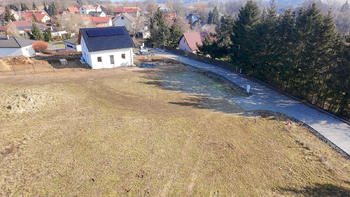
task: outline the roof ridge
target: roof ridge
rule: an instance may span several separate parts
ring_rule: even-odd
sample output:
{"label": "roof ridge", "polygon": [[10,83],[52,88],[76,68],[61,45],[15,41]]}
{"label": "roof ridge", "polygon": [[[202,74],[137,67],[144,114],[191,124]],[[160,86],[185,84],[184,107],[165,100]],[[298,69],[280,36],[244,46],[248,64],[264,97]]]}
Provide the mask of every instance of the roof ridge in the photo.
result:
{"label": "roof ridge", "polygon": [[21,49],[22,47],[18,41],[17,41],[16,37],[12,36],[13,38],[19,46]]}

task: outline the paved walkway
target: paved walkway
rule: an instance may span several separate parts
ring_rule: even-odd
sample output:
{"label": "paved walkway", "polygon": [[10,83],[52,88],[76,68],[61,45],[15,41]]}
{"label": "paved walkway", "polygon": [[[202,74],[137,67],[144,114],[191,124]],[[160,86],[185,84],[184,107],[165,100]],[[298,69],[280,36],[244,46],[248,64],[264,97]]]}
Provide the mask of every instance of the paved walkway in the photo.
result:
{"label": "paved walkway", "polygon": [[298,119],[310,126],[336,145],[348,154],[350,155],[350,125],[347,124],[329,115],[320,112],[296,101],[275,92],[257,83],[251,81],[220,67],[192,59],[183,56],[170,53],[159,50],[155,50],[156,54],[163,57],[170,58],[197,68],[204,69],[224,77],[233,83],[245,89],[250,84],[252,96],[239,98],[230,98],[236,103],[247,110],[267,110],[276,111]]}

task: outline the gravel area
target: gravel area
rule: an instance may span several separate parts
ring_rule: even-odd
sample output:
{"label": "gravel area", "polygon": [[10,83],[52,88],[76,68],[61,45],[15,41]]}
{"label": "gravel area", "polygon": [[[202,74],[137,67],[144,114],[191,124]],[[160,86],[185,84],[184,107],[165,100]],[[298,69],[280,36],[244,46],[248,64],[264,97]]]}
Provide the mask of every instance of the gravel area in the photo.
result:
{"label": "gravel area", "polygon": [[208,97],[213,98],[226,98],[226,99],[238,97],[245,97],[250,95],[246,94],[244,90],[222,78],[219,76],[203,70],[194,68],[189,66],[183,66],[182,68],[172,72],[167,72],[162,75],[162,85],[164,89],[177,91],[181,91],[185,93],[199,95]]}

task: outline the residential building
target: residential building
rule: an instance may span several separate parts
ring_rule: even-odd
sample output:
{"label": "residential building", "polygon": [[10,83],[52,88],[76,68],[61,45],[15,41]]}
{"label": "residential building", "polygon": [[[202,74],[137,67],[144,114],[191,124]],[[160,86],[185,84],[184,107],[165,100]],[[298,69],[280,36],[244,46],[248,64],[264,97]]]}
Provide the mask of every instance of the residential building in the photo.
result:
{"label": "residential building", "polygon": [[45,11],[45,13],[35,12],[26,12],[24,16],[24,19],[27,20],[33,20],[33,14],[35,15],[39,22],[46,23],[52,19],[48,14],[47,15]]}
{"label": "residential building", "polygon": [[24,56],[29,57],[35,54],[35,52],[32,46],[35,42],[35,41],[27,39],[15,37],[13,36],[0,35],[0,57],[3,56]]}
{"label": "residential building", "polygon": [[193,14],[189,14],[186,18],[186,22],[188,22],[189,23],[192,19],[192,23],[193,23],[198,20],[200,20]]}
{"label": "residential building", "polygon": [[78,43],[81,44],[82,52],[82,60],[84,61],[93,69],[112,68],[122,66],[128,66],[133,65],[133,48],[135,46],[127,30],[123,25],[119,27],[91,28],[81,28],[79,34]]}
{"label": "residential building", "polygon": [[[6,32],[10,30],[10,29],[14,27],[15,28],[20,32],[18,33],[22,35],[27,32],[31,32],[33,23],[31,22],[33,21],[15,21],[10,23],[9,23],[6,25],[0,27],[0,33],[2,32]],[[52,27],[44,24],[39,23],[35,23],[43,33],[44,31],[45,33],[46,29],[50,29],[52,32]]]}
{"label": "residential building", "polygon": [[179,43],[179,50],[181,50],[194,53],[198,50],[197,44],[200,45],[202,45],[202,41],[206,38],[210,39],[208,34],[206,32],[202,32],[198,33],[199,32],[195,32],[191,33],[184,33],[180,39],[178,43]]}
{"label": "residential building", "polygon": [[114,13],[117,15],[118,14],[124,13],[128,13],[130,15],[134,17],[138,17],[141,16],[142,13],[140,8],[138,7],[122,7],[124,8],[120,8],[114,9]]}
{"label": "residential building", "polygon": [[90,12],[102,12],[102,7],[101,9],[100,5],[83,5],[79,7],[79,10],[81,14],[85,15],[89,15]]}
{"label": "residential building", "polygon": [[77,51],[77,52],[81,52],[82,51],[81,44],[78,43],[78,37],[74,37],[69,39],[64,40],[65,44],[65,49],[73,49]]}
{"label": "residential building", "polygon": [[106,17],[107,16],[106,13],[102,12],[89,12],[89,16],[94,17]]}
{"label": "residential building", "polygon": [[171,10],[164,4],[159,4],[158,7],[160,10],[160,11],[164,12],[168,12]]}
{"label": "residential building", "polygon": [[136,22],[135,18],[134,18],[130,15],[127,13],[120,13],[122,14],[118,14],[113,20],[113,25],[116,26],[125,26],[127,29],[129,31],[134,28],[135,28]]}
{"label": "residential building", "polygon": [[191,24],[191,29],[195,29],[196,25],[198,26],[199,24],[201,28],[206,25],[205,23],[199,20],[197,20]]}
{"label": "residential building", "polygon": [[58,27],[53,27],[51,31],[51,36],[53,37],[57,37],[57,36],[61,37],[66,34],[68,34],[68,33],[65,29]]}
{"label": "residential building", "polygon": [[79,8],[75,7],[67,7],[67,11],[71,13],[80,13]]}
{"label": "residential building", "polygon": [[106,27],[109,27],[113,25],[112,21],[110,17],[90,17],[91,22],[95,25],[102,25]]}

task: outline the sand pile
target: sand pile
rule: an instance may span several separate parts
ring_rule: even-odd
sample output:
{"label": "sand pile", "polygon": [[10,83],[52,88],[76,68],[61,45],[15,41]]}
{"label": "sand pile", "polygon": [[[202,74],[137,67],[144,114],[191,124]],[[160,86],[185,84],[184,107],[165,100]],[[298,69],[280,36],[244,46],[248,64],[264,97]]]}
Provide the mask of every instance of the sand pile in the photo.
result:
{"label": "sand pile", "polygon": [[4,72],[11,71],[11,68],[6,62],[1,59],[0,60],[0,72]]}
{"label": "sand pile", "polygon": [[54,97],[55,96],[50,95],[49,92],[41,91],[25,90],[21,90],[14,94],[4,93],[0,93],[0,115],[18,113],[16,114],[28,113],[38,111],[44,107],[46,105],[55,102]]}
{"label": "sand pile", "polygon": [[34,61],[30,59],[30,58],[22,56],[16,56],[14,57],[8,57],[4,59],[8,65],[21,65],[32,64],[33,62]]}

